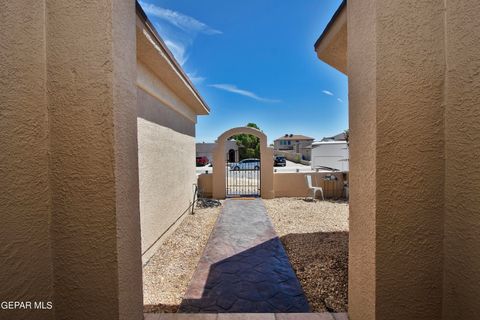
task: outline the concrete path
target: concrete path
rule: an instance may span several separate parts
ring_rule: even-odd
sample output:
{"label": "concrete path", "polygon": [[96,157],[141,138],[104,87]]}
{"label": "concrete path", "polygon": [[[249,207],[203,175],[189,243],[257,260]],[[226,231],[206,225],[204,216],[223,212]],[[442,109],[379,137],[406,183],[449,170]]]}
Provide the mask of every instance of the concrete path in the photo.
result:
{"label": "concrete path", "polygon": [[195,272],[180,308],[180,312],[246,313],[253,312],[273,313],[278,312],[309,312],[309,306],[299,282],[290,264],[284,248],[279,240],[267,215],[262,200],[258,199],[250,200],[238,200],[230,199],[226,201]]}

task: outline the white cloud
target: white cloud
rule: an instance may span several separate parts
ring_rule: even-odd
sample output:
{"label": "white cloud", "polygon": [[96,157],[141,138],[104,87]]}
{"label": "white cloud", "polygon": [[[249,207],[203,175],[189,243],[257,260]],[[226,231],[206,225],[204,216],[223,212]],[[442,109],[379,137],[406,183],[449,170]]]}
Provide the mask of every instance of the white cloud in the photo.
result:
{"label": "white cloud", "polygon": [[229,84],[211,84],[209,86],[222,90],[237,94],[248,97],[254,99],[258,101],[270,103],[276,103],[281,102],[281,100],[265,98],[261,97],[254,93],[253,92],[237,88],[235,85]]}
{"label": "white cloud", "polygon": [[188,59],[188,55],[186,53],[186,47],[183,43],[176,41],[171,40],[169,39],[165,39],[165,43],[174,56],[177,61],[182,66],[185,64]]}
{"label": "white cloud", "polygon": [[188,73],[187,71],[187,75],[192,82],[196,85],[203,83],[206,79],[205,77],[199,76],[195,73],[197,72]]}
{"label": "white cloud", "polygon": [[[163,39],[166,45],[180,65],[185,69],[189,57],[188,50],[193,45],[195,37],[200,33],[210,35],[221,34],[222,32],[213,28],[202,22],[190,16],[143,1],[140,1],[142,8],[152,19],[157,30]],[[198,84],[203,82],[205,78],[200,76],[195,73],[186,73],[194,84]]]}
{"label": "white cloud", "polygon": [[179,12],[164,8],[142,1],[140,1],[141,6],[148,15],[154,16],[158,18],[166,21],[179,28],[186,32],[197,33],[202,33],[211,35],[216,34],[221,34],[222,32],[213,28],[202,22],[197,20],[190,16],[183,14]]}
{"label": "white cloud", "polygon": [[322,90],[322,94],[323,93],[327,95],[332,96],[335,95],[331,92],[327,90]]}
{"label": "white cloud", "polygon": [[340,98],[337,98],[337,101],[342,102],[344,101]]}

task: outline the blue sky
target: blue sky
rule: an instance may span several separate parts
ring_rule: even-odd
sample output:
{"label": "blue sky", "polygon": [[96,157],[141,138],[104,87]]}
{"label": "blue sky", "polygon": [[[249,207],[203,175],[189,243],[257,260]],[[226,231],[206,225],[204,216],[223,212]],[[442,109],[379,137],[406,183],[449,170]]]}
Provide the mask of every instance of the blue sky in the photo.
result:
{"label": "blue sky", "polygon": [[341,132],[348,127],[348,98],[347,77],[318,59],[313,49],[314,43],[339,5],[342,0],[304,0],[300,1],[256,0],[233,1],[217,0],[142,0],[142,6],[171,51],[189,76],[211,109],[210,116],[200,116],[197,125],[197,141],[211,142],[226,130],[252,122],[256,123],[267,135],[270,142],[286,133],[303,134],[318,139]]}

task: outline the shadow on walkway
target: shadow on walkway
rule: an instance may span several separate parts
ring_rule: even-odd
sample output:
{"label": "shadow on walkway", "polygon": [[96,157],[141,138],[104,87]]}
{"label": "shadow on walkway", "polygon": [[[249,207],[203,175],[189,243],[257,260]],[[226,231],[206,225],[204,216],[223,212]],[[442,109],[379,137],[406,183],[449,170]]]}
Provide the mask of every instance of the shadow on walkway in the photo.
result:
{"label": "shadow on walkway", "polygon": [[[179,312],[227,312],[231,313],[246,312],[260,312],[264,313],[285,312],[309,312],[309,306],[299,282],[292,269],[284,249],[278,237],[265,242],[210,265],[205,283],[193,283],[190,287],[201,288],[195,292],[190,291],[187,298],[182,301]],[[202,277],[197,277],[191,282],[200,281]],[[210,259],[206,255],[204,259]]]}

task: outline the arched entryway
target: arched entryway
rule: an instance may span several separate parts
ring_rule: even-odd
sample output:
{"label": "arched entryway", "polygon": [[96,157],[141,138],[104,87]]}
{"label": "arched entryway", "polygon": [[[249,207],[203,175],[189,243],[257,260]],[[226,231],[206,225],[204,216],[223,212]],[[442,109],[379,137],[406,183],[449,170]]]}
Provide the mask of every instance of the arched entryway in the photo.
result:
{"label": "arched entryway", "polygon": [[250,134],[259,138],[260,144],[260,190],[259,194],[262,198],[269,199],[274,197],[273,184],[273,149],[267,146],[267,137],[263,132],[257,129],[249,127],[239,127],[228,130],[218,137],[216,147],[214,151],[213,186],[213,197],[219,199],[224,199],[227,195],[227,173],[229,169],[226,164],[230,157],[230,150],[227,154],[225,151],[225,142],[232,136],[240,134]]}
{"label": "arched entryway", "polygon": [[234,149],[230,149],[228,152],[228,162],[232,162],[230,163],[236,162],[236,153]]}

